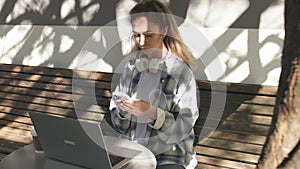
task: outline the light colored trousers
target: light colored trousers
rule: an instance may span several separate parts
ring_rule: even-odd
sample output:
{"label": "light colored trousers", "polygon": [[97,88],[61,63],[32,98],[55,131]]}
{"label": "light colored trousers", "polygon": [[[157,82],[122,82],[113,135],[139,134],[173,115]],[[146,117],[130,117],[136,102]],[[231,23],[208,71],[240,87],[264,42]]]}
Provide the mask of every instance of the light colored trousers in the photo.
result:
{"label": "light colored trousers", "polygon": [[[156,167],[156,159],[154,155],[150,152],[143,152],[142,154],[134,158],[128,163],[123,167],[121,168],[124,169],[155,169]],[[197,165],[197,163],[196,154],[195,154],[186,169],[194,169]]]}

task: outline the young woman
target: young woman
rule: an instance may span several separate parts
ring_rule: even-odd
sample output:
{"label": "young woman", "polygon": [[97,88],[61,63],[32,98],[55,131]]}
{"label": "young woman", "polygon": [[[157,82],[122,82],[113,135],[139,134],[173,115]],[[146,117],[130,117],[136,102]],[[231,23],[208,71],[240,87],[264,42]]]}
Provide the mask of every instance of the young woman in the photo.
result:
{"label": "young woman", "polygon": [[[188,49],[181,40],[179,32],[173,16],[166,6],[155,0],[144,0],[137,4],[130,12],[130,18],[133,36],[136,45],[131,53],[132,57],[127,64],[119,82],[113,94],[114,95],[110,105],[111,116],[114,128],[121,133],[121,137],[134,141],[145,146],[155,155],[156,168],[186,168],[191,162],[195,153],[193,148],[194,134],[193,127],[198,116],[198,105],[197,88],[191,68],[193,67],[193,59]],[[134,161],[127,165],[127,168],[150,168],[155,166],[145,159],[139,162]]]}

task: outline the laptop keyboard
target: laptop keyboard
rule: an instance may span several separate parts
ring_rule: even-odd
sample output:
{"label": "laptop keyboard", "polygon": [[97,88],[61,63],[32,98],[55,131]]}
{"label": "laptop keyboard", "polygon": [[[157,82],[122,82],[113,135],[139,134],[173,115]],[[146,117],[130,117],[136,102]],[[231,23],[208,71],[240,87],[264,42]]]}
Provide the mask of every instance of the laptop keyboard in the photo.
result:
{"label": "laptop keyboard", "polygon": [[114,166],[126,158],[124,157],[111,154],[109,154],[110,162],[111,160],[111,165]]}

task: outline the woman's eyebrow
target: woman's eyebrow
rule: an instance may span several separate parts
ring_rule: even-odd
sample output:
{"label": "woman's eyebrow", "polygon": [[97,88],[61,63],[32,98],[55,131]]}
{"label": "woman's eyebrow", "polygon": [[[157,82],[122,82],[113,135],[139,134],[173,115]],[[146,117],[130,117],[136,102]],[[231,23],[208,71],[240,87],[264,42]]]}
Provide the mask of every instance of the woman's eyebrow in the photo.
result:
{"label": "woman's eyebrow", "polygon": [[139,32],[131,31],[135,34],[144,33],[154,33],[150,30],[148,30],[144,32]]}

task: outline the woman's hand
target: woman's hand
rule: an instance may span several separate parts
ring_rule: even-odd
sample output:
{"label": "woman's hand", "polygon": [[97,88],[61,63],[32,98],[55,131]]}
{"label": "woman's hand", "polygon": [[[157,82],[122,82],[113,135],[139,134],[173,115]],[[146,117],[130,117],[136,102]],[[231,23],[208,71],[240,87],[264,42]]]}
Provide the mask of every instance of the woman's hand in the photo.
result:
{"label": "woman's hand", "polygon": [[148,117],[152,120],[156,120],[157,116],[156,107],[155,107],[148,102],[144,101],[145,100],[135,99],[128,99],[123,101],[120,104],[122,112],[123,111],[125,111],[136,116],[144,116]]}
{"label": "woman's hand", "polygon": [[128,112],[128,110],[129,110],[127,106],[125,106],[125,100],[119,97],[116,97],[115,100],[114,100],[118,108],[123,112]]}

